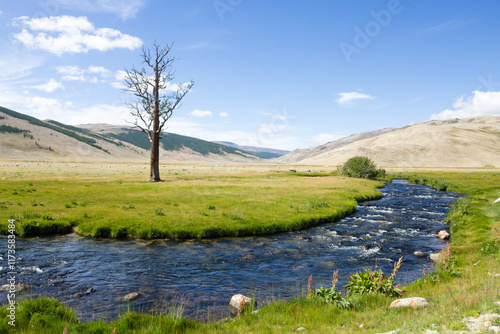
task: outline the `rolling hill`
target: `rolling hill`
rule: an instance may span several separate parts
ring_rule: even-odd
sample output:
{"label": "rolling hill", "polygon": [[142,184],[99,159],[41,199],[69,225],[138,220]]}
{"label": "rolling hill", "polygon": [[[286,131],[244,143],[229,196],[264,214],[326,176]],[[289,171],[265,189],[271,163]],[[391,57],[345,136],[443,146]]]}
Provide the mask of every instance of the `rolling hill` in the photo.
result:
{"label": "rolling hill", "polygon": [[485,116],[473,118],[423,122],[396,129],[387,129],[363,133],[304,150],[296,150],[277,159],[277,162],[305,165],[340,165],[353,156],[360,155],[370,157],[378,166],[392,167],[500,167],[500,116]]}
{"label": "rolling hill", "polygon": [[[72,126],[51,120],[44,121],[0,106],[0,157],[4,160],[79,161],[148,161],[150,144],[146,134],[131,127],[100,124],[77,126]],[[161,147],[160,158],[162,162],[256,162],[260,160],[258,156],[240,149],[181,135],[166,133],[161,140]]]}

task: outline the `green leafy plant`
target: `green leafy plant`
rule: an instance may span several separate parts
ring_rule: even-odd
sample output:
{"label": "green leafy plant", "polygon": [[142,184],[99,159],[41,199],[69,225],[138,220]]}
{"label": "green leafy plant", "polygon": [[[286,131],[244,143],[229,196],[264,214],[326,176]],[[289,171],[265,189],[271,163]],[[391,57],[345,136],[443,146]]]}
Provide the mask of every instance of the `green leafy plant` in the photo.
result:
{"label": "green leafy plant", "polygon": [[333,274],[332,284],[332,288],[327,288],[321,287],[317,289],[312,290],[312,274],[308,280],[308,292],[306,296],[309,299],[313,300],[317,300],[323,303],[329,304],[333,304],[341,308],[348,308],[352,306],[352,303],[347,299],[342,297],[341,293],[336,291],[336,284],[338,281],[338,269]]}
{"label": "green leafy plant", "polygon": [[338,171],[341,175],[349,177],[361,178],[370,179],[374,179],[378,177],[384,177],[387,172],[383,169],[378,169],[373,161],[367,157],[359,156],[355,156],[355,157],[348,159],[343,165],[339,167]]}
{"label": "green leafy plant", "polygon": [[163,216],[165,215],[162,208],[157,208],[155,209],[154,210],[154,214],[158,216]]}
{"label": "green leafy plant", "polygon": [[393,272],[390,277],[386,277],[381,269],[372,271],[368,269],[364,272],[358,272],[348,278],[349,283],[344,287],[349,295],[353,295],[357,294],[359,295],[373,293],[379,293],[391,296],[400,296],[403,291],[394,285],[394,278],[402,263],[402,256],[396,264],[395,264]]}

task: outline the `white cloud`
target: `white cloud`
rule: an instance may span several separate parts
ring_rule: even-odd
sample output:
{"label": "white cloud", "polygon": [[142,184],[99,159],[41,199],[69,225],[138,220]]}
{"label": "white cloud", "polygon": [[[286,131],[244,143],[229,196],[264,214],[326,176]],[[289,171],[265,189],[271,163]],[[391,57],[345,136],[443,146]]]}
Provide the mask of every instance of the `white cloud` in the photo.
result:
{"label": "white cloud", "polygon": [[195,117],[210,117],[212,116],[212,112],[210,111],[195,110],[191,112],[188,114]]}
{"label": "white cloud", "polygon": [[365,94],[357,92],[343,92],[337,94],[340,96],[337,100],[338,104],[342,106],[355,104],[360,101],[367,100],[372,100],[376,98],[375,96],[372,96]]}
{"label": "white cloud", "polygon": [[77,112],[72,113],[66,117],[67,121],[66,122],[73,125],[86,124],[103,123],[116,125],[119,124],[126,124],[125,120],[129,118],[130,113],[130,109],[123,105],[117,104],[118,105],[99,104],[94,106],[83,108]]}
{"label": "white cloud", "polygon": [[50,79],[49,81],[43,84],[31,86],[31,88],[32,88],[44,91],[50,93],[51,93],[57,90],[57,89],[61,89],[63,90],[65,89],[64,85],[60,82],[59,82],[54,79]]}
{"label": "white cloud", "polygon": [[430,119],[437,120],[441,120],[455,118],[466,118],[490,115],[488,116],[500,115],[500,92],[486,92],[474,91],[472,96],[466,98],[463,96],[458,99],[453,105],[452,109],[447,109],[438,114],[433,114]]}
{"label": "white cloud", "polygon": [[222,112],[218,114],[220,115],[219,116],[223,118],[229,117],[229,114],[226,112]]}
{"label": "white cloud", "polygon": [[79,11],[112,13],[120,16],[124,20],[134,17],[140,8],[141,9],[145,4],[146,0],[57,0],[57,3],[63,7],[80,10]]}
{"label": "white cloud", "polygon": [[99,74],[104,77],[110,76],[111,75],[111,71],[101,66],[94,66],[92,65],[88,67],[87,71],[90,73],[94,73]]}
{"label": "white cloud", "polygon": [[56,69],[58,73],[63,75],[62,79],[64,80],[71,81],[86,81],[84,74],[85,74],[85,70],[82,69],[77,66],[58,66]]}
{"label": "white cloud", "polygon": [[95,83],[100,81],[95,75],[99,75],[102,82],[104,79],[109,77],[113,74],[111,71],[100,66],[96,66],[90,65],[87,69],[83,69],[77,66],[58,66],[56,69],[58,73],[63,75],[61,79],[68,81],[81,81]]}
{"label": "white cloud", "polygon": [[36,96],[27,100],[26,107],[33,113],[39,115],[43,118],[51,117],[59,115],[64,113],[65,109],[63,105],[55,99],[51,98],[47,98]]}
{"label": "white cloud", "polygon": [[342,138],[342,136],[340,135],[336,135],[323,133],[316,135],[311,137],[306,141],[317,144],[323,144]]}
{"label": "white cloud", "polygon": [[118,48],[126,48],[130,50],[136,49],[142,45],[142,41],[136,37],[121,33],[120,31],[109,28],[97,28],[85,17],[63,16],[59,16],[36,18],[31,18],[25,16],[13,19],[13,25],[23,29],[20,33],[14,34],[14,38],[28,48],[36,50],[43,50],[60,56],[65,53],[86,53],[91,50],[106,51]]}
{"label": "white cloud", "polygon": [[122,90],[124,90],[128,88],[124,83],[124,81],[126,77],[126,72],[122,70],[120,70],[115,73],[115,79],[116,81],[111,84],[112,86],[113,87]]}
{"label": "white cloud", "polygon": [[430,33],[438,33],[445,32],[462,28],[475,22],[477,21],[473,19],[466,20],[464,19],[454,19],[449,21],[448,21],[437,24],[426,29],[425,28],[425,32]]}

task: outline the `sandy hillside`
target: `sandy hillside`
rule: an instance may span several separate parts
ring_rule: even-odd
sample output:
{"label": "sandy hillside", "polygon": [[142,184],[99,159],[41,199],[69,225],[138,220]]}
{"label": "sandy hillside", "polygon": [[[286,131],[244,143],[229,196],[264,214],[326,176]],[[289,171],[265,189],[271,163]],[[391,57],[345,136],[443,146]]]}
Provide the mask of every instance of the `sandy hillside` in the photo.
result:
{"label": "sandy hillside", "polygon": [[500,167],[500,115],[457,120],[431,121],[415,124],[398,129],[390,129],[377,135],[366,138],[346,138],[310,149],[308,155],[295,151],[290,153],[291,157],[286,155],[279,159],[283,162],[312,165],[336,165],[341,164],[351,157],[358,155],[366,156],[374,160],[378,166],[393,167]]}

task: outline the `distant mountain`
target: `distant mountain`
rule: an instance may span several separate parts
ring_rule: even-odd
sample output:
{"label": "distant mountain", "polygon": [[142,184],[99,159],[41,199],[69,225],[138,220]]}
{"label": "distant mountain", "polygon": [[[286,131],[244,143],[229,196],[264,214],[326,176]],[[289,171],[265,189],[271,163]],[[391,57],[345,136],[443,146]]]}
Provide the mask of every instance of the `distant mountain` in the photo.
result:
{"label": "distant mountain", "polygon": [[270,148],[266,148],[251,146],[245,146],[236,144],[231,142],[223,141],[215,141],[215,143],[227,146],[246,151],[247,152],[251,152],[255,155],[263,159],[268,159],[277,158],[282,156],[290,152],[290,151],[274,149]]}
{"label": "distant mountain", "polygon": [[351,157],[359,155],[371,158],[378,166],[391,167],[500,167],[500,116],[484,116],[473,118],[422,122],[396,129],[387,129],[363,133],[345,138],[322,145],[302,150],[293,151],[277,159],[278,162],[291,164],[314,165],[338,165],[343,163]]}
{"label": "distant mountain", "polygon": [[[145,133],[131,127],[100,124],[72,126],[51,120],[41,120],[0,106],[0,158],[8,160],[51,160],[74,161],[147,161],[149,155],[150,143]],[[161,140],[160,162],[256,162],[261,160],[256,154],[239,149],[190,137],[166,133]]]}

